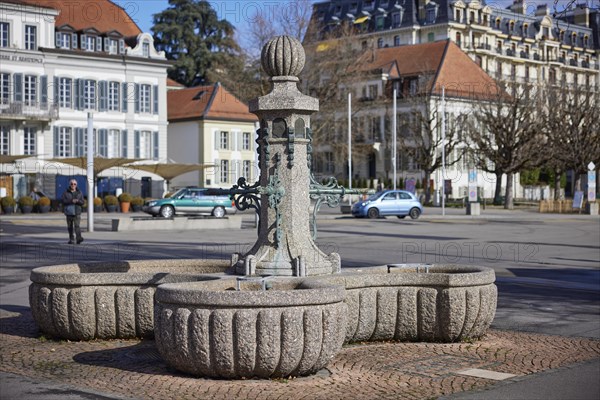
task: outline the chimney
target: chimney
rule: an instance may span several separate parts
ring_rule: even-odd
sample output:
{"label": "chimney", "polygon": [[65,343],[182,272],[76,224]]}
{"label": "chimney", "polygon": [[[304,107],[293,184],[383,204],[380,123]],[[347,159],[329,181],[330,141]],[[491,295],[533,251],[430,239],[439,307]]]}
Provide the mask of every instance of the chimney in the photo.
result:
{"label": "chimney", "polygon": [[546,4],[541,4],[543,5],[538,5],[536,10],[535,12],[535,16],[537,17],[549,15],[549,13],[548,8]]}
{"label": "chimney", "polygon": [[589,9],[587,5],[585,4],[578,4],[573,11],[574,21],[575,24],[581,26],[589,27],[590,22],[589,13]]}
{"label": "chimney", "polygon": [[524,0],[514,0],[512,5],[510,8],[513,13],[523,15],[525,14],[526,6],[524,2]]}

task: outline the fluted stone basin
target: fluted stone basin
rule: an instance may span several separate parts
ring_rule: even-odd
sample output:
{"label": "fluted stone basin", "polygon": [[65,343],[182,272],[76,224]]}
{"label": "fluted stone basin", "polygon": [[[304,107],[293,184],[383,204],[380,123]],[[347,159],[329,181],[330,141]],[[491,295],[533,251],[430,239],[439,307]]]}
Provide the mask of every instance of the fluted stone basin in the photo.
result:
{"label": "fluted stone basin", "polygon": [[482,337],[486,332],[495,316],[497,300],[497,291],[494,272],[491,268],[459,265],[399,265],[389,269],[385,266],[353,270],[345,269],[343,274],[320,278],[321,281],[345,286],[347,294],[345,301],[348,307],[348,319],[345,341],[350,342],[391,340],[408,341],[452,342]]}
{"label": "fluted stone basin", "polygon": [[53,337],[74,340],[109,339],[143,337],[153,337],[154,295],[157,286],[162,283],[183,282],[218,279],[214,274],[224,273],[231,262],[220,260],[148,260],[124,262],[84,264],[72,264],[37,268],[32,271],[30,278],[32,282],[29,291],[30,305],[34,319],[42,332]]}
{"label": "fluted stone basin", "polygon": [[279,279],[272,280],[272,287],[264,292],[259,285],[246,283],[237,292],[235,279],[225,279],[214,281],[161,285],[156,291],[155,320],[155,336],[158,349],[165,361],[176,369],[197,376],[221,378],[270,378],[308,375],[322,369],[343,345],[346,321],[345,291],[343,287],[324,284],[318,281],[304,282],[300,279]]}

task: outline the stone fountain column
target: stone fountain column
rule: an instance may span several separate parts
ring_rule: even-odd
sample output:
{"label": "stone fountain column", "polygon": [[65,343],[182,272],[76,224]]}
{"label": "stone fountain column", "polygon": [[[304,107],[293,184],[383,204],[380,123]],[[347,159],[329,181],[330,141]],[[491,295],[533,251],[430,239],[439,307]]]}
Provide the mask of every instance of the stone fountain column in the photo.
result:
{"label": "stone fountain column", "polygon": [[249,275],[302,276],[324,275],[340,272],[340,258],[338,253],[326,254],[319,249],[312,239],[309,223],[310,203],[309,191],[310,181],[310,115],[319,110],[318,99],[302,94],[297,88],[298,76],[304,67],[305,53],[301,43],[292,37],[282,36],[271,39],[262,50],[262,67],[270,77],[272,89],[269,94],[252,100],[249,105],[250,111],[258,116],[260,123],[257,140],[260,168],[261,205],[258,240],[250,251],[235,261],[237,274]]}

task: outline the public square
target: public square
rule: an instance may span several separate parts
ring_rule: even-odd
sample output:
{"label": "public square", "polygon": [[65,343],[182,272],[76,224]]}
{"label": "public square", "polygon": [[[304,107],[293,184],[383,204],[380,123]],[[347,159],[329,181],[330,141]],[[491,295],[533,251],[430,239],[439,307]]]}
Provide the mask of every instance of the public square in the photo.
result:
{"label": "public square", "polygon": [[[30,270],[38,266],[94,261],[182,258],[230,258],[230,253],[247,251],[257,238],[252,215],[244,212],[242,230],[110,232],[111,218],[129,218],[122,214],[98,214],[94,233],[84,233],[85,242],[78,246],[68,245],[64,217],[60,214],[1,217],[0,341],[1,398],[53,399],[240,398],[355,398],[359,399],[403,398],[426,399],[444,397],[460,399],[595,399],[600,395],[600,221],[597,216],[540,214],[533,210],[485,209],[480,217],[464,216],[464,209],[447,209],[444,217],[439,208],[428,208],[419,220],[390,218],[372,220],[356,219],[325,207],[318,217],[318,244],[326,253],[339,252],[343,267],[365,267],[398,263],[454,263],[489,266],[495,270],[499,295],[496,317],[488,334],[481,341],[450,344],[422,343],[378,343],[345,346],[328,367],[312,377],[283,380],[254,380],[228,381],[192,378],[170,368],[161,360],[152,341],[123,340],[82,342],[54,341],[39,335],[29,311],[27,290]],[[507,374],[507,380],[463,374],[469,368]]]}

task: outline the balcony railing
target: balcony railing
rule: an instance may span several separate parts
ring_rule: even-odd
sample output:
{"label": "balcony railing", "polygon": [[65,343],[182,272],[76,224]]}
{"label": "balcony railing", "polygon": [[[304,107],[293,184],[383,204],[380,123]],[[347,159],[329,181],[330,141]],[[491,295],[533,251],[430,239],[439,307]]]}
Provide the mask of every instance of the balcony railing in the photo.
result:
{"label": "balcony railing", "polygon": [[36,120],[49,121],[58,119],[59,113],[59,109],[57,103],[33,103],[29,104],[24,102],[4,102],[0,104],[0,119]]}

